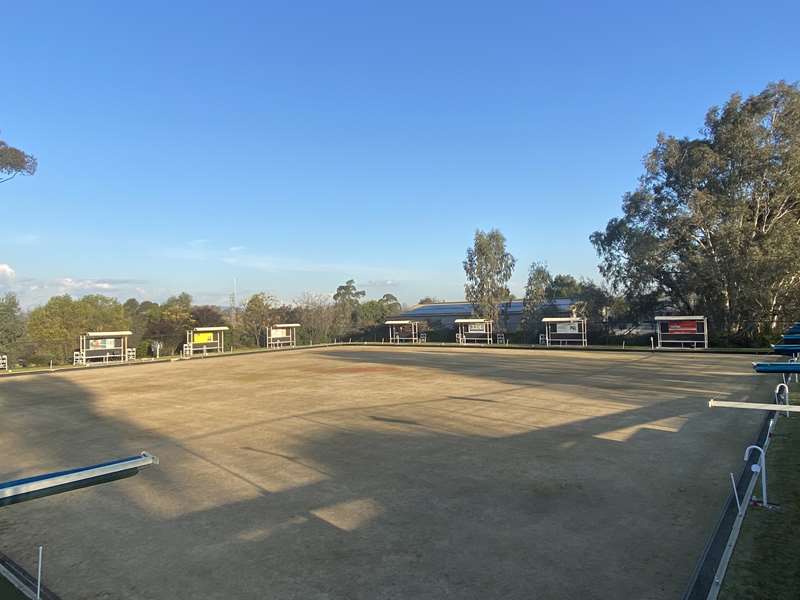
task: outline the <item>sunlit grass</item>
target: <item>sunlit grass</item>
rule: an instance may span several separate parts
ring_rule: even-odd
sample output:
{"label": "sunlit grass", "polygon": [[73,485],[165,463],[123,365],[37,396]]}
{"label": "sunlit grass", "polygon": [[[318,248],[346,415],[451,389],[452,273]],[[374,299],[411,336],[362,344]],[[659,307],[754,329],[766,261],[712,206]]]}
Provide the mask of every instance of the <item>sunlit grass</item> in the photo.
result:
{"label": "sunlit grass", "polygon": [[[768,497],[770,503],[779,505],[777,511],[751,507],[748,511],[720,595],[723,600],[794,600],[800,597],[800,416],[796,413],[789,418],[781,417],[777,424],[767,457]],[[800,386],[795,385],[792,391],[795,398],[800,392]],[[755,487],[760,497],[760,484]]]}

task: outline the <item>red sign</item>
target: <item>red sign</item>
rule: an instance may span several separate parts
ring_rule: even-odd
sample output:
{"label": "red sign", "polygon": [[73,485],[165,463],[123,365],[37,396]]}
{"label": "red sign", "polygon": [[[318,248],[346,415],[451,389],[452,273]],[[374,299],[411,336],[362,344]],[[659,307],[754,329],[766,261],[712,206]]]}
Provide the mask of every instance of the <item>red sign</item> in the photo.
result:
{"label": "red sign", "polygon": [[670,321],[668,324],[668,334],[697,334],[697,322],[690,320],[688,321]]}

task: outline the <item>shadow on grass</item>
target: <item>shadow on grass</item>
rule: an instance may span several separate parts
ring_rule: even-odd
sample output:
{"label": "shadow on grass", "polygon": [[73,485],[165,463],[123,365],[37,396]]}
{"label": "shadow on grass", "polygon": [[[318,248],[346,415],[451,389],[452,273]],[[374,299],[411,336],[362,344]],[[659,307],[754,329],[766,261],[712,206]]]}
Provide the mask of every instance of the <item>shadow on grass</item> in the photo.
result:
{"label": "shadow on grass", "polygon": [[[161,454],[162,464],[129,480],[3,509],[0,513],[1,544],[21,552],[41,541],[48,549],[47,583],[66,598],[93,595],[120,598],[521,598],[675,597],[683,588],[727,490],[726,469],[750,433],[731,436],[731,429],[748,427],[748,419],[738,413],[699,414],[696,394],[658,384],[659,367],[645,356],[629,363],[625,373],[590,363],[565,369],[563,359],[522,364],[498,355],[493,368],[474,357],[443,354],[438,359],[377,351],[355,353],[335,350],[319,357],[344,367],[353,361],[428,368],[469,378],[486,378],[500,386],[494,391],[388,403],[372,400],[370,390],[356,384],[351,395],[359,402],[324,408],[312,397],[286,415],[272,417],[269,403],[279,401],[268,389],[252,392],[264,402],[252,405],[246,421],[230,425],[215,393],[191,395],[192,410],[175,409],[186,419],[213,420],[206,433],[167,434],[97,408],[98,397],[70,377],[19,378],[1,383],[3,474],[76,466],[145,449]],[[526,404],[529,390],[557,385],[589,400],[593,387],[615,391],[629,408],[598,416],[581,416],[572,410]],[[197,389],[218,384],[219,375],[197,370]],[[550,410],[562,422],[542,427],[536,420]],[[670,431],[651,426],[666,419],[680,419],[681,425]],[[685,386],[701,385],[704,379],[687,372]],[[141,370],[144,383],[154,376]]]}

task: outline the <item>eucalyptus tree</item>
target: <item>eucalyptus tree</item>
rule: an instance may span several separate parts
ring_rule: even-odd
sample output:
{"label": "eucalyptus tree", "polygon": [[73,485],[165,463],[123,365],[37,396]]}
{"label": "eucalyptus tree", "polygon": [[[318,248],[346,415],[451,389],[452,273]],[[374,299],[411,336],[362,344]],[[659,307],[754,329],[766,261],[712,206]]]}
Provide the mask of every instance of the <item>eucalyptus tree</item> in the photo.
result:
{"label": "eucalyptus tree", "polygon": [[492,229],[487,232],[476,230],[472,247],[468,248],[463,266],[466,275],[465,292],[466,299],[472,304],[476,313],[481,317],[497,320],[499,312],[499,304],[510,301],[512,297],[508,285],[517,260],[506,250],[506,239],[498,229]]}
{"label": "eucalyptus tree", "polygon": [[245,345],[258,346],[263,346],[267,345],[268,330],[270,326],[275,324],[277,299],[269,294],[261,292],[251,296],[247,301],[241,315],[242,341]]}
{"label": "eucalyptus tree", "polygon": [[360,300],[367,294],[362,290],[358,290],[354,280],[350,279],[342,285],[338,286],[333,298],[337,314],[339,333],[344,333],[350,330],[358,324]]}
{"label": "eucalyptus tree", "polygon": [[8,355],[12,365],[16,358],[18,344],[21,340],[25,332],[25,317],[23,313],[17,297],[14,293],[9,292],[0,297],[0,354],[4,354]]}
{"label": "eucalyptus tree", "polygon": [[530,266],[527,280],[525,288],[525,295],[523,301],[522,325],[524,329],[529,332],[537,331],[540,327],[540,324],[542,308],[548,300],[553,300],[549,297],[552,292],[553,277],[544,263],[534,261]]}
{"label": "eucalyptus tree", "polygon": [[655,148],[645,157],[645,171],[636,190],[623,196],[623,217],[611,219],[604,230],[590,236],[601,260],[600,272],[634,304],[653,307],[659,299],[666,298],[681,311],[706,314],[721,334],[747,341],[777,331],[781,323],[796,316],[800,294],[800,102],[800,88],[781,81],[746,99],[735,93],[722,107],[713,107],[706,113],[705,126],[698,138],[678,138],[659,133]]}
{"label": "eucalyptus tree", "polygon": [[19,175],[33,175],[36,171],[38,165],[35,157],[18,148],[9,145],[6,141],[0,140],[0,183],[8,181]]}

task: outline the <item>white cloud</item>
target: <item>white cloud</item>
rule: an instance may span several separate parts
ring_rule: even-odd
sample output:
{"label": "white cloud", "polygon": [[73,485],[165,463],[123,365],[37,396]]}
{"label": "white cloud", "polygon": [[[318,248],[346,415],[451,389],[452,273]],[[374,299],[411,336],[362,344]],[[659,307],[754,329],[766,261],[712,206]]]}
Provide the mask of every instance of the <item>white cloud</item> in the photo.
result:
{"label": "white cloud", "polygon": [[94,279],[76,279],[67,277],[56,279],[54,282],[57,287],[61,289],[63,294],[66,291],[72,291],[90,293],[116,291],[122,291],[130,289],[136,290],[134,285],[143,283],[143,281],[135,279],[106,278]]}
{"label": "white cloud", "polygon": [[13,268],[9,265],[5,263],[0,263],[0,282],[11,283],[15,278],[16,274]]}
{"label": "white cloud", "polygon": [[70,277],[64,277],[60,279],[56,279],[56,283],[62,288],[66,290],[76,290],[80,291],[87,290],[111,290],[116,289],[116,286],[106,281],[96,281],[92,279],[73,279]]}
{"label": "white cloud", "polygon": [[[23,306],[27,308],[43,304],[53,296],[68,294],[77,298],[89,294],[101,294],[114,297],[122,301],[128,298],[133,297],[144,299],[150,295],[143,285],[146,281],[135,279],[113,278],[84,278],[64,277],[52,279],[41,279],[25,277],[14,277],[14,271],[8,265],[0,264],[0,291],[4,288],[17,294]],[[7,266],[12,274],[10,278],[5,275]]]}

